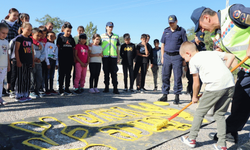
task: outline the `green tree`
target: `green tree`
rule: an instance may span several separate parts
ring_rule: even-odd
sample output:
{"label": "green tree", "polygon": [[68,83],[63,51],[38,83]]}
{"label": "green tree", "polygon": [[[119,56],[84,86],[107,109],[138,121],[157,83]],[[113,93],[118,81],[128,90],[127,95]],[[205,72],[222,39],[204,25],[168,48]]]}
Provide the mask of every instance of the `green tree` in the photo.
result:
{"label": "green tree", "polygon": [[[210,36],[211,33],[206,31],[205,32],[204,42],[206,46],[207,51],[208,50],[213,50],[213,42]],[[190,41],[194,39],[195,37],[194,27],[190,27],[192,28],[187,29],[187,35],[188,41]]]}
{"label": "green tree", "polygon": [[87,44],[89,44],[92,40],[93,35],[96,34],[97,30],[97,26],[93,26],[95,25],[91,22],[88,22],[90,23],[86,25],[85,30],[85,34],[87,35],[88,39],[87,40]]}
{"label": "green tree", "polygon": [[119,37],[120,46],[121,45],[124,43],[125,43],[124,38],[122,37],[123,36]]}
{"label": "green tree", "polygon": [[35,21],[42,25],[44,25],[48,22],[52,22],[54,24],[53,29],[53,30],[55,33],[59,33],[62,25],[63,25],[65,21],[60,19],[59,17],[54,17],[54,18],[47,14],[43,17],[39,19],[37,18],[36,17]]}

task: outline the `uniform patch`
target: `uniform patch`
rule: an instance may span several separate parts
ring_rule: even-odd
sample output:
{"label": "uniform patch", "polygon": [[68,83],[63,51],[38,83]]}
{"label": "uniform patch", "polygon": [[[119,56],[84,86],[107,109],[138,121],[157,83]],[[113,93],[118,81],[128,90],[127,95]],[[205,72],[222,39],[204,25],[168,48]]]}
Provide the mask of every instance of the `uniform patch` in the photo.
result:
{"label": "uniform patch", "polygon": [[233,16],[236,20],[237,19],[240,17],[241,13],[241,11],[239,10],[235,10],[233,14]]}
{"label": "uniform patch", "polygon": [[246,14],[244,13],[243,12],[240,16],[240,20],[243,24],[245,22],[246,18]]}
{"label": "uniform patch", "polygon": [[204,36],[202,35],[200,35],[200,38],[204,38]]}
{"label": "uniform patch", "polygon": [[172,16],[171,18],[170,16],[169,21],[173,20]]}
{"label": "uniform patch", "polygon": [[250,25],[250,15],[248,14],[246,18],[245,24]]}

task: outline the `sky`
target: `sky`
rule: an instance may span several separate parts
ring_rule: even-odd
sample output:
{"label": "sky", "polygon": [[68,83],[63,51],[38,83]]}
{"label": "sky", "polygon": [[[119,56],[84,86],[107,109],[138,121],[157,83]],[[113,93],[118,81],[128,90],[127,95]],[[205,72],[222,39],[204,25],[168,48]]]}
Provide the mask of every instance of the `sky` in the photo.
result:
{"label": "sky", "polygon": [[[15,8],[19,10],[19,12],[28,13],[30,16],[30,22],[34,28],[41,25],[34,20],[37,18],[41,18],[48,14],[52,17],[58,17],[63,20],[70,22],[73,26],[72,33],[73,36],[77,35],[77,27],[81,25],[85,26],[91,21],[98,29],[97,33],[102,35],[105,31],[106,22],[112,21],[114,25],[113,33],[123,36],[123,34],[128,33],[131,35],[131,42],[135,43],[139,43],[141,34],[145,33],[151,35],[150,44],[153,45],[153,39],[160,39],[165,28],[168,27],[168,15],[176,15],[178,20],[178,25],[182,27],[186,30],[194,26],[194,25],[190,17],[194,9],[203,6],[208,7],[216,11],[226,8],[226,0],[125,0],[88,0],[90,1],[82,0],[63,0],[57,1],[49,0],[37,1],[37,2],[29,0],[22,1],[18,0],[12,0],[9,2],[2,2],[0,8],[0,19],[4,19],[10,8]],[[237,3],[243,4],[247,7],[250,7],[250,0],[229,0],[229,5]]]}

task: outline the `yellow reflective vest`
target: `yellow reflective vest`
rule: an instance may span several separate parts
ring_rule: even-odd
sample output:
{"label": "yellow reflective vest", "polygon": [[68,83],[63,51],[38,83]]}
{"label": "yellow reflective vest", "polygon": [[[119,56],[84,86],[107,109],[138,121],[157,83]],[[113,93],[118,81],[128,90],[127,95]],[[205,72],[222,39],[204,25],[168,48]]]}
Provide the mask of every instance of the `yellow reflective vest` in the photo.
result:
{"label": "yellow reflective vest", "polygon": [[[215,33],[215,32],[211,34],[211,37],[215,45],[216,45],[222,49],[224,51],[226,51],[235,55],[239,62],[245,58],[246,56],[246,52],[248,48],[250,39],[250,27],[246,28],[247,29],[242,29],[237,26],[230,17],[229,12],[230,7],[223,10],[219,11],[221,14],[221,22],[220,20],[221,26],[221,33]],[[250,59],[248,59],[241,67],[248,69],[250,69]]]}
{"label": "yellow reflective vest", "polygon": [[117,44],[119,40],[119,36],[115,34],[112,34],[111,37],[106,33],[102,34],[101,37],[102,43],[103,57],[110,57],[117,58]]}

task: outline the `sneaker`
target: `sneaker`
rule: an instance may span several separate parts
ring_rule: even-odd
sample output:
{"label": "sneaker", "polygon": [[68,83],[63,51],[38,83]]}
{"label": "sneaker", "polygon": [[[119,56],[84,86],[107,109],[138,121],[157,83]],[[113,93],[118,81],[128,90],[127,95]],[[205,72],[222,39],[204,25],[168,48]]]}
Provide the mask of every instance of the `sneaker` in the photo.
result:
{"label": "sneaker", "polygon": [[100,91],[96,88],[94,88],[94,90],[96,93],[100,93]]}
{"label": "sneaker", "polygon": [[141,91],[138,87],[136,91],[138,93],[140,93]]}
{"label": "sneaker", "polygon": [[141,88],[140,93],[145,93],[145,91],[146,90],[142,89]]}
{"label": "sneaker", "polygon": [[29,96],[33,99],[37,99],[39,97],[35,92],[31,92]]}
{"label": "sneaker", "polygon": [[126,88],[122,91],[127,92],[129,90]]}
{"label": "sneaker", "polygon": [[109,87],[105,87],[104,91],[102,92],[107,93],[109,92]]}
{"label": "sneaker", "polygon": [[82,88],[84,87],[80,88],[80,92],[83,93],[84,92],[84,88]]}
{"label": "sneaker", "polygon": [[45,94],[46,96],[50,96],[51,95],[50,91],[46,91]]}
{"label": "sneaker", "polygon": [[0,107],[2,105],[6,105],[8,103],[1,98],[0,99]]}
{"label": "sneaker", "polygon": [[194,148],[196,145],[196,140],[190,139],[187,137],[183,136],[180,138],[181,142],[182,142],[190,147]]}
{"label": "sneaker", "polygon": [[53,95],[58,95],[58,91],[57,93],[53,88],[51,91],[50,89],[50,94]]}
{"label": "sneaker", "polygon": [[76,88],[74,91],[74,93],[79,94],[81,94],[81,90]]}
{"label": "sneaker", "polygon": [[163,94],[163,96],[162,97],[158,99],[158,101],[167,102],[167,94]]}
{"label": "sneaker", "polygon": [[120,94],[117,88],[114,88],[113,91],[114,94]]}
{"label": "sneaker", "polygon": [[66,93],[64,94],[69,96],[74,94],[68,89],[66,89],[64,93]]}
{"label": "sneaker", "polygon": [[9,94],[7,93],[5,88],[3,88],[2,92],[2,96],[9,96]]}
{"label": "sneaker", "polygon": [[44,96],[44,94],[40,93],[39,94],[39,98],[43,98]]}
{"label": "sneaker", "polygon": [[157,91],[157,87],[156,86],[153,90],[153,91]]}
{"label": "sneaker", "polygon": [[213,148],[216,150],[227,150],[227,147],[223,147],[216,145],[218,144],[213,144]]}
{"label": "sneaker", "polygon": [[60,96],[64,96],[65,95],[64,90],[60,89],[62,90],[59,90],[59,94]]}
{"label": "sneaker", "polygon": [[129,89],[130,92],[133,93],[134,93],[134,90],[133,89]]}
{"label": "sneaker", "polygon": [[20,98],[17,98],[17,101],[20,102],[24,102],[29,101],[24,97]]}
{"label": "sneaker", "polygon": [[92,94],[96,93],[94,89],[95,88],[91,88],[90,90],[89,88],[89,93],[93,93]]}
{"label": "sneaker", "polygon": [[9,97],[11,98],[15,98],[15,96],[16,96],[14,91],[10,91]]}
{"label": "sneaker", "polygon": [[27,101],[29,101],[33,99],[30,97],[25,97]]}

